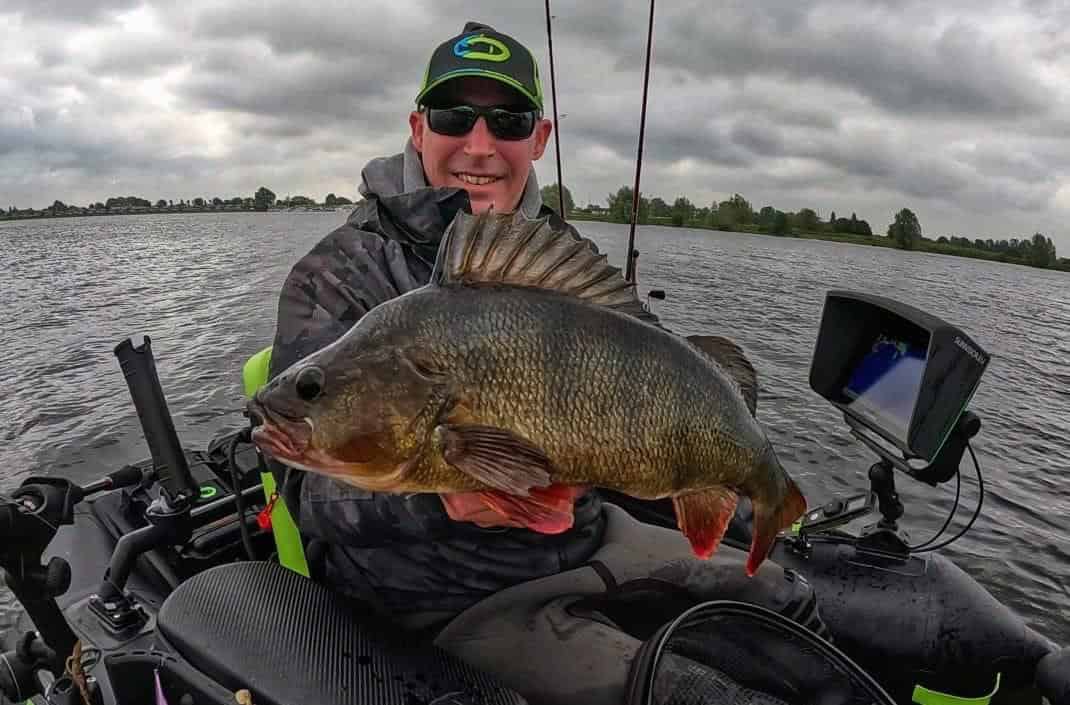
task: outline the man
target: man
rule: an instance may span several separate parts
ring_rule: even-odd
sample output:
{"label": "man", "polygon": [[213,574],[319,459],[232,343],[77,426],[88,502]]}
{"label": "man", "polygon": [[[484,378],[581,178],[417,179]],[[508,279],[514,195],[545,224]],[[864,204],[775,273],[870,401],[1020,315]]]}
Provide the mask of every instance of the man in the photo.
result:
{"label": "man", "polygon": [[[339,337],[372,307],[427,282],[442,232],[460,209],[508,211],[521,209],[530,217],[557,215],[542,203],[532,162],[542,156],[553,125],[543,117],[542,94],[535,57],[511,37],[470,22],[461,34],[443,43],[434,53],[409,120],[411,135],[403,153],[370,162],[363,171],[360,202],[342,227],[329,235],[295,266],[282,291],[270,373],[272,377],[299,359]],[[580,566],[598,546],[604,522],[598,496],[589,494],[576,502],[574,528],[562,535],[551,537],[512,529],[476,502],[466,503],[463,496],[448,508],[437,495],[397,496],[364,492],[322,476],[288,470],[283,495],[305,537],[321,539],[323,579],[340,590],[367,601],[412,625],[429,625],[447,619],[505,587]]]}
{"label": "man", "polygon": [[[754,600],[787,612],[811,608],[812,594],[802,581],[787,582],[780,568],[767,562],[753,580],[743,577],[743,552],[723,547],[716,560],[697,564],[681,534],[640,524],[593,492],[576,498],[574,527],[560,535],[543,535],[511,524],[462,495],[446,501],[434,494],[403,496],[366,492],[321,475],[274,467],[285,500],[309,545],[313,577],[371,606],[409,629],[424,629],[440,646],[500,677],[507,684],[537,702],[619,703],[644,630],[673,618],[682,606],[711,596]],[[568,227],[541,200],[532,162],[542,156],[553,125],[542,117],[543,105],[537,66],[531,53],[509,36],[472,22],[434,51],[409,120],[411,135],[402,153],[370,161],[363,171],[362,197],[345,223],[313,248],[292,270],[281,292],[270,376],[338,338],[375,305],[427,283],[442,234],[459,210],[522,211],[530,217],[547,216],[559,227]],[[632,635],[620,626],[620,615],[632,610]],[[662,587],[667,600],[649,602]],[[634,594],[642,609],[627,601]]]}

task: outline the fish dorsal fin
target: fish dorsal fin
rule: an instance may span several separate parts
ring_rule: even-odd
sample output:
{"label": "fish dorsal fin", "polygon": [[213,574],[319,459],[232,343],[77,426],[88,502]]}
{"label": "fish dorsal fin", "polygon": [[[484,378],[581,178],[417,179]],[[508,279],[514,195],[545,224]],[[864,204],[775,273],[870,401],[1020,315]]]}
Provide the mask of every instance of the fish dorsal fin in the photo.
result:
{"label": "fish dorsal fin", "polygon": [[756,415],[756,411],[758,392],[758,384],[756,371],[739,346],[730,340],[719,336],[705,335],[692,335],[687,337],[688,341],[710,358],[717,362],[737,385],[752,416]]}
{"label": "fish dorsal fin", "polygon": [[511,214],[489,212],[473,215],[461,210],[446,230],[430,280],[439,286],[496,284],[535,288],[566,293],[588,302],[630,314],[646,322],[658,325],[658,318],[644,308],[637,295],[635,285],[626,280],[618,267],[609,265],[605,254],[600,254],[592,242],[578,237],[572,229],[553,226],[548,216],[530,220],[521,211]]}

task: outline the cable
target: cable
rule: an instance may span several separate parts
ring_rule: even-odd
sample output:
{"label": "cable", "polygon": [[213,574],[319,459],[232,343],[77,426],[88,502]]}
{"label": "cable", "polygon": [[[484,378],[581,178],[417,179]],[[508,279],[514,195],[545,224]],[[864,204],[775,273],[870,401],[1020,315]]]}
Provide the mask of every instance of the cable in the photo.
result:
{"label": "cable", "polygon": [[933,551],[947,546],[963,536],[973,525],[978,517],[983,506],[984,494],[984,484],[981,469],[979,463],[971,445],[967,442],[966,447],[969,452],[975,466],[978,483],[979,495],[977,506],[970,520],[965,527],[954,536],[938,544],[926,547],[916,552],[924,552]]}
{"label": "cable", "polygon": [[249,431],[246,429],[234,436],[228,444],[227,458],[232,484],[232,489],[235,499],[239,523],[239,528],[244,549],[250,561],[257,561],[256,556],[245,520],[245,509],[242,488],[239,481],[235,456],[237,443],[248,435]]}
{"label": "cable", "polygon": [[956,490],[955,497],[952,508],[943,524],[937,533],[922,543],[912,546],[907,546],[908,550],[912,552],[916,552],[932,544],[945,533],[957,511],[959,505],[961,488],[961,471],[956,467]]}

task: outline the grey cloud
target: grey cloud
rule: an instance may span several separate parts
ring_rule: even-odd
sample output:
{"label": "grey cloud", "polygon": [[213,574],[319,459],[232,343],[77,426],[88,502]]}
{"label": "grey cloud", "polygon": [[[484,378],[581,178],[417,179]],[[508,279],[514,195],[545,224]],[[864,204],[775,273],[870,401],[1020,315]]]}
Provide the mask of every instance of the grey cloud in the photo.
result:
{"label": "grey cloud", "polygon": [[[396,89],[386,75],[375,72],[373,64],[357,58],[341,61],[309,56],[291,62],[278,57],[244,53],[236,46],[220,47],[216,46],[194,65],[193,75],[180,89],[182,94],[200,107],[259,114],[275,122],[282,120],[302,121],[312,119],[314,125],[322,125],[329,121],[354,121],[376,113],[375,106]],[[271,80],[262,80],[266,74]]]}
{"label": "grey cloud", "polygon": [[[1019,8],[989,0],[950,0],[944,3],[836,0],[731,0],[711,9],[706,3],[658,4],[642,191],[668,199],[682,194],[703,205],[739,190],[757,205],[856,212],[881,231],[903,205],[917,211],[927,231],[985,230],[996,236],[1004,223],[1066,223],[1053,197],[1066,178],[1070,157],[1065,86],[1045,84],[1067,73],[1065,2],[1027,0]],[[407,130],[405,118],[431,48],[473,19],[488,22],[526,42],[542,63],[545,90],[550,93],[542,3],[451,0],[370,7],[212,0],[151,5],[158,25],[150,34],[124,33],[114,15],[135,8],[135,2],[94,0],[57,19],[62,2],[9,2],[3,7],[23,11],[22,31],[10,38],[0,62],[0,189],[22,206],[81,195],[98,199],[141,187],[245,194],[267,179],[277,192],[353,191],[366,160],[401,149]],[[594,3],[554,3],[554,42],[566,181],[579,197],[598,200],[634,178],[647,12],[647,0],[623,0],[610,8]],[[553,179],[553,143],[538,168],[543,182]],[[997,19],[1015,19],[1013,33]],[[1053,231],[1061,252],[1070,245]]]}
{"label": "grey cloud", "polygon": [[1023,209],[1042,207],[1058,187],[1058,181],[1050,173],[1048,179],[1037,179],[1035,171],[1023,179],[1006,169],[996,174],[978,169],[987,160],[1008,159],[1008,153],[990,148],[979,157],[972,155],[970,159],[956,158],[954,151],[941,152],[912,149],[910,144],[894,141],[875,132],[844,134],[804,145],[796,154],[821,161],[842,171],[844,177],[864,180],[871,187],[891,188],[915,201],[955,202],[972,211],[994,212],[1006,208],[1007,204]]}
{"label": "grey cloud", "polygon": [[[644,141],[644,155],[663,163],[671,163],[685,158],[725,165],[741,167],[750,163],[751,157],[747,151],[736,145],[727,131],[715,124],[705,122],[695,115],[662,115],[662,120],[649,115]],[[634,160],[638,145],[638,115],[626,115],[593,111],[570,115],[563,127],[570,141],[574,139],[607,147],[623,159]]]}
{"label": "grey cloud", "polygon": [[150,140],[143,143],[131,142],[122,134],[97,131],[91,126],[67,124],[57,120],[39,116],[33,123],[0,120],[0,156],[30,156],[43,172],[54,170],[69,170],[86,175],[102,176],[116,173],[125,169],[158,169],[186,174],[193,173],[198,165],[209,166],[209,161],[195,157],[171,158],[163,157],[154,150]]}
{"label": "grey cloud", "polygon": [[754,111],[762,115],[772,123],[787,126],[799,126],[815,128],[823,130],[835,130],[840,123],[840,117],[828,109],[809,108],[801,105],[764,104],[755,104]]}
{"label": "grey cloud", "polygon": [[[768,75],[791,79],[815,79],[847,87],[890,111],[1011,116],[1047,109],[1047,90],[998,40],[984,37],[969,21],[955,22],[932,41],[923,36],[927,27],[907,27],[907,21],[823,27],[812,16],[817,4],[739,2],[718,5],[715,12],[700,4],[665,15],[658,29],[658,65],[679,67],[698,77]],[[633,59],[641,55],[642,44],[621,46],[621,40],[608,36],[593,35]]]}
{"label": "grey cloud", "polygon": [[413,19],[398,17],[382,8],[371,11],[363,11],[355,6],[344,11],[323,10],[307,4],[276,1],[272,2],[234,2],[226,6],[207,9],[195,15],[191,31],[196,36],[211,39],[235,39],[250,38],[263,41],[276,55],[315,54],[329,61],[346,61],[358,57],[373,64],[368,70],[379,69],[392,65],[413,75],[419,75],[422,68],[418,59],[425,60],[431,49],[422,42],[406,41],[406,30],[418,29],[408,25]]}
{"label": "grey cloud", "polygon": [[1057,175],[1057,169],[1046,163],[1036,155],[1020,148],[1009,148],[996,144],[979,144],[976,149],[958,155],[961,160],[972,165],[981,174],[990,178],[1007,178],[1027,184],[1035,184],[1050,180]]}
{"label": "grey cloud", "polygon": [[72,61],[72,56],[59,44],[42,47],[36,52],[36,57],[38,65],[44,69],[48,69],[63,65]]}
{"label": "grey cloud", "polygon": [[47,21],[65,25],[78,24],[106,19],[116,14],[134,9],[141,4],[141,0],[6,0],[0,7],[0,15],[15,14],[34,21]]}
{"label": "grey cloud", "polygon": [[732,141],[748,149],[756,154],[766,156],[783,154],[785,148],[784,141],[780,129],[763,121],[757,122],[747,118],[741,118],[732,126],[730,134]]}
{"label": "grey cloud", "polygon": [[161,44],[154,36],[144,38],[128,38],[103,48],[99,55],[88,65],[89,71],[98,76],[124,76],[137,79],[189,61],[187,49],[181,45]]}

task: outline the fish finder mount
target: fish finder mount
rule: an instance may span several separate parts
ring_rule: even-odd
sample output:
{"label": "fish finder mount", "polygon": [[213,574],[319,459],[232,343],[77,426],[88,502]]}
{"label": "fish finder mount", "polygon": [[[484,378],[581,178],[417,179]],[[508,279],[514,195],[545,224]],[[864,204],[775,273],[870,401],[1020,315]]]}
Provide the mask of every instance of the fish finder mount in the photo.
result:
{"label": "fish finder mount", "polygon": [[[968,409],[959,418],[953,431],[933,462],[922,468],[914,468],[878,446],[882,459],[870,467],[868,474],[870,489],[882,518],[878,522],[864,528],[857,543],[858,549],[905,558],[910,554],[910,546],[906,535],[899,527],[897,521],[905,511],[896,489],[894,469],[899,469],[918,480],[934,487],[954,477],[965,452],[968,441],[980,431],[980,418]],[[865,438],[853,430],[865,442]]]}
{"label": "fish finder mount", "polygon": [[835,290],[827,294],[810,373],[811,388],[842,411],[850,432],[880,458],[869,470],[870,492],[858,497],[833,501],[806,514],[800,524],[800,535],[827,530],[865,514],[876,504],[882,519],[864,529],[857,543],[859,549],[906,559],[912,549],[897,522],[905,511],[895,486],[895,469],[933,487],[956,477],[967,443],[980,431],[980,418],[967,407],[989,362],[989,355],[962,330],[931,314],[892,299],[858,292]]}

